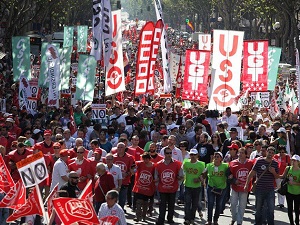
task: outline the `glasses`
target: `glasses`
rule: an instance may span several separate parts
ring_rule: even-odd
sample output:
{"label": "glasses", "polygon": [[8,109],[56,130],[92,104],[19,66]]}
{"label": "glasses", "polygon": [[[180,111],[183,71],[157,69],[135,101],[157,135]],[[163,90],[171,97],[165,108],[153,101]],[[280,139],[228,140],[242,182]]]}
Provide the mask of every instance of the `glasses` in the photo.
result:
{"label": "glasses", "polygon": [[79,177],[69,177],[72,179],[79,179]]}
{"label": "glasses", "polygon": [[172,152],[165,152],[165,154],[172,154]]}
{"label": "glasses", "polygon": [[85,152],[76,152],[79,154],[83,154]]}

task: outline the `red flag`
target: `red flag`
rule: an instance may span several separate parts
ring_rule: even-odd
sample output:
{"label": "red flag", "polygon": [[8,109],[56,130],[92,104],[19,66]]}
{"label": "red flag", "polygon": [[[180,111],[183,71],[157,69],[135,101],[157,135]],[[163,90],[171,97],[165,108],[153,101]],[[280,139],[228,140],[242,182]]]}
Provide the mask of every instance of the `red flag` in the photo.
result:
{"label": "red flag", "polygon": [[201,103],[208,103],[207,95],[207,91],[208,75],[210,59],[210,51],[200,50],[195,50],[187,49],[186,52],[185,71],[183,84],[182,99],[198,101]]}
{"label": "red flag", "polygon": [[181,71],[182,62],[181,59],[181,55],[180,58],[178,70],[176,81],[176,92],[175,97],[177,98],[181,97],[182,86],[183,84],[183,79]]}
{"label": "red flag", "polygon": [[243,70],[243,74],[242,78],[243,88],[244,91],[248,90],[252,92],[259,92],[268,91],[268,40],[262,41],[244,41],[244,47]]}
{"label": "red flag", "polygon": [[79,199],[88,200],[92,203],[93,201],[92,185],[92,180],[90,180],[87,185],[86,185],[84,189],[81,193],[79,197]]}
{"label": "red flag", "polygon": [[71,119],[70,123],[71,121],[70,126],[70,130],[72,136],[76,131],[77,129],[76,124],[74,118],[73,108],[74,107],[70,106],[70,121]]}
{"label": "red flag", "polygon": [[105,225],[109,224],[110,225],[116,225],[119,220],[119,218],[115,216],[108,216],[101,218],[99,222],[100,222],[100,225]]}
{"label": "red flag", "polygon": [[26,190],[21,179],[19,179],[19,180],[9,191],[5,196],[0,203],[0,208],[6,208],[17,209],[23,205],[25,204],[26,198]]}
{"label": "red flag", "polygon": [[26,203],[13,212],[13,214],[8,217],[7,222],[12,222],[18,219],[18,218],[30,215],[35,215],[37,214],[42,216],[43,214],[41,206],[39,202],[38,195],[36,187],[34,187],[34,188],[28,197],[28,198],[26,201]]}
{"label": "red flag", "polygon": [[99,224],[99,221],[97,217],[96,213],[92,204],[87,200],[72,198],[55,198],[57,199],[53,199],[53,205],[58,216],[62,222],[62,223],[67,224],[72,224],[76,222],[82,222],[86,224]]}
{"label": "red flag", "polygon": [[3,159],[1,153],[0,156],[0,191],[1,193],[1,189],[4,193],[8,193],[10,189],[14,187],[14,185],[15,185],[8,169]]}
{"label": "red flag", "polygon": [[53,207],[53,200],[56,196],[58,189],[58,183],[53,189],[49,195],[45,202],[47,203],[47,212],[49,216],[50,217],[52,213]]}
{"label": "red flag", "polygon": [[122,92],[118,92],[116,95],[116,99],[120,102],[123,102],[124,100],[124,95],[123,90]]}

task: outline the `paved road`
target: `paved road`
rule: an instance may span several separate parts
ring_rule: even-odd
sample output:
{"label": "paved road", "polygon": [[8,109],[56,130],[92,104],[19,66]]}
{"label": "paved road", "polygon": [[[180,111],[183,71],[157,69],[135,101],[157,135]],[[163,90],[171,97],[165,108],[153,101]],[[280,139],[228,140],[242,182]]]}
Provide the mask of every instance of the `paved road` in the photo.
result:
{"label": "paved road", "polygon": [[[149,217],[147,218],[147,222],[140,222],[138,223],[133,220],[135,217],[135,212],[133,212],[130,208],[126,207],[125,208],[126,212],[127,224],[131,225],[136,224],[155,224],[155,222],[158,216],[158,207],[156,204],[155,208],[156,212],[153,216],[154,217]],[[290,224],[288,218],[287,212],[287,208],[281,209],[279,207],[275,207],[275,225],[288,225]],[[252,215],[254,208],[254,196],[250,194],[250,201],[251,205],[247,205],[246,211],[244,217],[244,221],[243,225],[253,225],[254,223],[254,215]],[[174,221],[178,224],[183,224],[184,220],[184,209],[183,205],[178,206],[176,203],[175,212],[175,216]],[[223,215],[220,216],[219,221],[218,221],[220,225],[226,225],[230,224],[231,220],[231,214],[230,210],[229,205],[226,205],[226,208]],[[195,224],[205,224],[206,222],[206,214],[204,211],[204,217],[201,221],[198,216],[198,213],[196,213],[197,219],[195,220]],[[276,200],[276,205],[277,203],[277,198]]]}

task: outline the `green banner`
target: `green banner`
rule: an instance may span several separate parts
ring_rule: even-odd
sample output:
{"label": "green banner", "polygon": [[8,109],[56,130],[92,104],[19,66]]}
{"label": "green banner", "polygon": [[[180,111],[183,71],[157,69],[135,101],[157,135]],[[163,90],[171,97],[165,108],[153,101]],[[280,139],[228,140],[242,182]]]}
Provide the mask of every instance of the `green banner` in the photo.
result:
{"label": "green banner", "polygon": [[95,81],[96,69],[96,65],[97,63],[94,56],[80,54],[79,57],[78,70],[76,88],[75,98],[76,100],[80,100],[93,101],[94,93]]}
{"label": "green banner", "polygon": [[[43,42],[41,48],[41,57],[40,72],[38,82],[38,86],[41,87],[49,87],[48,70],[48,63],[46,53],[48,42]],[[59,43],[50,43],[53,45],[58,48],[59,48]]]}
{"label": "green banner", "polygon": [[64,40],[63,45],[64,49],[66,47],[73,47],[73,37],[74,27],[70,26],[66,26],[68,27],[64,27]]}
{"label": "green banner", "polygon": [[86,26],[77,26],[77,52],[86,52],[87,44],[87,37],[88,27]]}
{"label": "green banner", "polygon": [[275,47],[268,47],[268,90],[274,90],[275,88],[277,76],[278,71],[278,67],[280,59],[281,53],[281,48]]}
{"label": "green banner", "polygon": [[30,60],[30,39],[29,37],[21,36],[15,36],[17,37],[12,37],[12,46],[13,66],[13,79],[14,81],[18,81],[21,75],[25,76],[27,80],[31,80]]}
{"label": "green banner", "polygon": [[59,90],[65,90],[69,89],[70,70],[71,63],[71,59],[72,47],[68,47],[60,49],[59,48],[60,60],[60,76],[61,80],[60,81],[60,85]]}

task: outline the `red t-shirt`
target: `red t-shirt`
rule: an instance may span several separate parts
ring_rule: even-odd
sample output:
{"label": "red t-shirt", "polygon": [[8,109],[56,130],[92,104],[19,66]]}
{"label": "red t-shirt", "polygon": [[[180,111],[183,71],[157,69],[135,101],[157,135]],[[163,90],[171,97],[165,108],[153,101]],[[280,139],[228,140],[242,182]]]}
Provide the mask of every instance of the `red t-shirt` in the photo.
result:
{"label": "red t-shirt", "polygon": [[144,150],[138,146],[137,148],[129,147],[128,148],[127,153],[133,156],[135,160],[135,161],[139,161],[141,160],[141,156],[144,152]]}
{"label": "red t-shirt", "polygon": [[131,177],[130,170],[131,168],[134,163],[134,159],[133,158],[130,154],[126,153],[125,153],[123,157],[121,157],[116,154],[113,155],[114,159],[114,164],[118,165],[121,169],[122,174],[123,172],[127,173],[126,177],[123,177],[122,185],[129,185],[130,181],[130,175]]}
{"label": "red t-shirt", "polygon": [[[71,149],[68,151],[69,159],[72,159],[77,157],[77,151],[74,147],[73,149]],[[89,151],[90,150],[85,149],[84,153],[83,157],[84,155],[84,158],[87,158]]]}
{"label": "red t-shirt", "polygon": [[[238,159],[237,159],[230,162],[229,163],[229,167],[232,174],[235,179],[237,179],[238,183],[239,184],[232,184],[232,189],[237,192],[244,192],[244,188],[247,178],[247,177],[253,166],[253,162],[247,159],[245,163],[240,163]],[[249,184],[248,188],[248,192],[249,192],[251,187]]]}
{"label": "red t-shirt", "polygon": [[[15,164],[20,161],[24,159],[28,156],[32,154],[32,151],[25,149],[24,153],[20,155],[17,151],[17,150],[10,152],[8,156],[10,161],[11,161]],[[16,169],[16,165],[14,165],[14,168],[11,168],[10,166],[11,172],[11,176],[15,183],[20,179],[20,176],[17,167]]]}
{"label": "red t-shirt", "polygon": [[142,194],[148,196],[153,196],[155,191],[154,174],[155,168],[153,162],[152,165],[153,166],[147,167],[145,163],[141,161],[137,162],[136,161],[136,166],[137,170],[135,176],[135,181],[133,189],[133,192],[136,193]]}
{"label": "red t-shirt", "polygon": [[156,154],[158,155],[154,158],[151,157],[150,161],[156,164],[157,163],[165,158],[159,154]]}
{"label": "red t-shirt", "polygon": [[[82,164],[77,164],[76,161],[73,162],[68,165],[70,171],[76,171],[80,178],[81,177],[87,177],[88,174],[90,174],[90,161],[84,158]],[[77,187],[78,185],[79,189],[83,190],[86,185],[88,181],[88,179],[84,180],[86,181],[78,182],[78,183]]]}
{"label": "red t-shirt", "polygon": [[[95,192],[94,198],[96,202],[105,202],[105,196],[108,191],[113,189],[114,188],[115,188],[114,180],[113,175],[106,171],[105,173],[96,180],[94,187],[94,194]],[[101,189],[100,187],[101,185]]]}
{"label": "red t-shirt", "polygon": [[181,166],[181,162],[178,161],[173,159],[173,160],[174,161],[167,165],[164,162],[164,160],[161,161],[156,164],[156,168],[158,175],[159,180],[158,187],[158,191],[164,193],[174,193],[178,190],[178,186],[179,186],[177,177],[178,177]]}
{"label": "red t-shirt", "polygon": [[35,147],[39,149],[44,155],[49,155],[54,154],[53,145],[53,144],[52,140],[50,145],[48,145],[43,141],[41,142],[39,142],[35,144]]}
{"label": "red t-shirt", "polygon": [[279,173],[281,176],[284,172],[286,168],[290,163],[290,156],[286,154],[286,156],[282,158],[281,159],[280,154],[276,154],[272,157],[278,162],[279,172]]}

